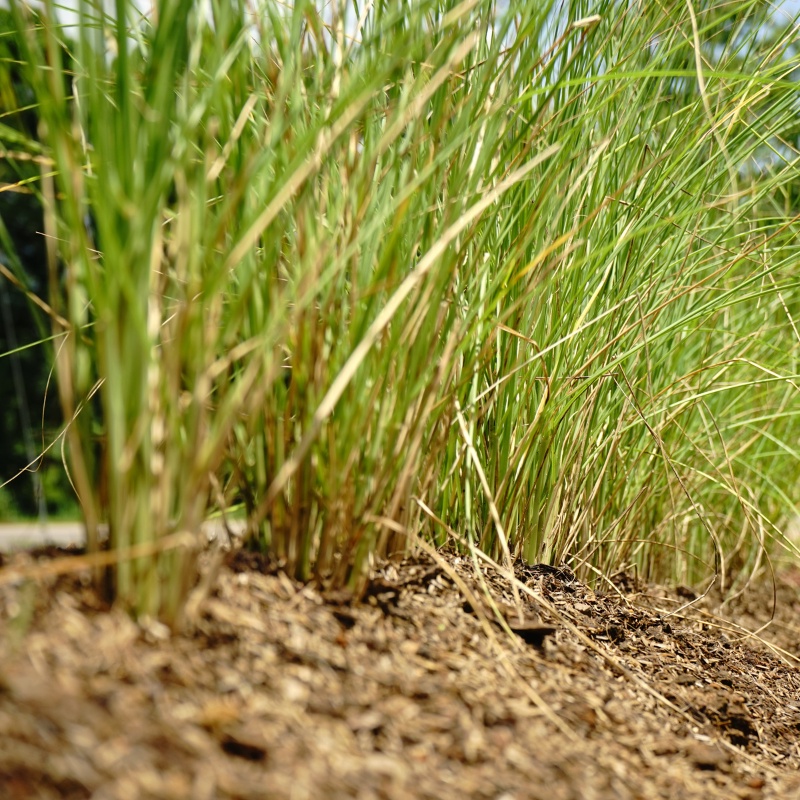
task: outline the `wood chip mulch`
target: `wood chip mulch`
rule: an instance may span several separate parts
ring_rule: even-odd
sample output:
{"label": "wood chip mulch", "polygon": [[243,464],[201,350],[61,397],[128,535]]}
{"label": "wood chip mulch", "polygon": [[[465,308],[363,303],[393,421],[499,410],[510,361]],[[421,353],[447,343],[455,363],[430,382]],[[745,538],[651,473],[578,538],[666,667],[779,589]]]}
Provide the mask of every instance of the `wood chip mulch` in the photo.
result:
{"label": "wood chip mulch", "polygon": [[[568,569],[517,565],[516,576],[525,586],[519,607],[506,579],[493,568],[454,554],[414,557],[378,570],[362,603],[296,583],[261,558],[239,551],[232,552],[185,631],[176,635],[158,623],[136,625],[120,611],[101,609],[84,575],[0,584],[0,798],[193,798],[292,798],[567,800],[719,798],[734,800],[800,797],[800,615],[800,581],[783,580],[776,615],[771,614],[772,586],[751,590],[723,619],[710,613],[708,601],[684,609],[686,591],[644,586],[620,575],[601,592],[582,585]],[[22,554],[6,559],[5,569],[53,554]],[[743,632],[771,621],[757,640]]]}

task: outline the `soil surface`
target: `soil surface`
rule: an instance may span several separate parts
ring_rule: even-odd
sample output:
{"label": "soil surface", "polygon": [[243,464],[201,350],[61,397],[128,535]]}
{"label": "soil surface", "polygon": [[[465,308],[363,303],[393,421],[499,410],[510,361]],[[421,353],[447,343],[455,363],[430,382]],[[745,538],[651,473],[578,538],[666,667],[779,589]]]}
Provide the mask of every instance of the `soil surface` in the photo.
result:
{"label": "soil surface", "polygon": [[45,567],[53,552],[5,557],[0,573],[0,798],[208,798],[432,798],[545,799],[722,798],[734,800],[800,797],[800,571],[785,571],[777,576],[777,607],[773,616],[773,583],[752,589],[715,616],[712,598],[693,599],[690,590],[645,586],[622,574],[605,582],[603,591],[586,588],[565,568],[517,566],[518,598],[496,567],[453,554],[423,555],[378,570],[362,603],[294,582],[264,560],[240,550],[229,553],[219,571],[211,569],[193,601],[184,633],[176,634],[157,623],[137,625],[121,612],[102,608],[83,574],[11,580],[22,569]]}

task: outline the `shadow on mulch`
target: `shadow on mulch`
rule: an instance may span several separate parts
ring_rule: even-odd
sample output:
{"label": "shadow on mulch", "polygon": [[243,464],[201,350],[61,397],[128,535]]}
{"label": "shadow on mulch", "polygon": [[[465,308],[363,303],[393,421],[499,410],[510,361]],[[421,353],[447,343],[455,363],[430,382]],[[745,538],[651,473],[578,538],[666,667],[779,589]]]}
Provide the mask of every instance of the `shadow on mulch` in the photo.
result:
{"label": "shadow on mulch", "polygon": [[[737,623],[752,629],[768,621],[773,588],[752,591],[730,609],[727,623],[698,607],[673,613],[687,602],[678,592],[640,585],[621,575],[606,595],[585,587],[566,569],[518,566],[517,577],[533,592],[519,612],[506,582],[488,567],[479,577],[469,559],[450,554],[437,564],[422,556],[379,570],[362,604],[297,583],[240,550],[231,554],[185,634],[173,635],[160,624],[138,626],[122,613],[98,608],[86,575],[0,585],[0,797],[24,798],[377,798],[616,799],[651,798],[786,798],[800,796],[800,675],[795,666],[800,643],[800,588],[793,572],[781,584],[777,618],[763,636],[770,646],[743,634]],[[8,567],[32,558],[22,553],[7,560]]]}

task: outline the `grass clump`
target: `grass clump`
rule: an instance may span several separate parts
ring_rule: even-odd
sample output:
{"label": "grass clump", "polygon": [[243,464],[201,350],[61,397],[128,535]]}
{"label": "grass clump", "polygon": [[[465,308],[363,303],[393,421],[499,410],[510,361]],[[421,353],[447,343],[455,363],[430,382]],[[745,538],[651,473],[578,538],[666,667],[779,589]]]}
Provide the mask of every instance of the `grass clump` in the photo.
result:
{"label": "grass clump", "polygon": [[359,587],[371,559],[401,552],[416,533],[442,543],[450,532],[494,555],[559,562],[567,557],[586,576],[635,566],[653,579],[743,581],[781,538],[779,523],[797,512],[798,316],[796,58],[790,32],[767,20],[759,3],[579,3],[383,2],[363,6],[165,0],[149,18],[121,0],[110,17],[84,2],[75,32],[62,31],[49,4],[41,16],[13,2],[49,158],[39,186],[48,218],[52,308],[68,323],[56,360],[73,479],[91,534],[107,518],[113,547],[136,552],[116,566],[115,591],[135,612],[177,619],[191,581],[199,524],[212,506],[245,505],[252,542],[273,552],[297,575]]}

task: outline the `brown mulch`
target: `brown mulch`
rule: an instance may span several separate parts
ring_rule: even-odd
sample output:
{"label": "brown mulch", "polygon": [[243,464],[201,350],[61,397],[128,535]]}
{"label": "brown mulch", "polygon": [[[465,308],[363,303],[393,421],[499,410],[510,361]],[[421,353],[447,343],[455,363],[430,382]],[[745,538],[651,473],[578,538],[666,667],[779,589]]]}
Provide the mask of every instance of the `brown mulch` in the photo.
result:
{"label": "brown mulch", "polygon": [[[518,565],[517,576],[529,589],[520,614],[506,580],[495,570],[458,555],[420,556],[378,571],[362,604],[294,582],[255,555],[233,551],[183,634],[173,634],[157,623],[138,626],[122,613],[101,609],[84,575],[0,584],[0,798],[310,798],[469,798],[574,800],[653,798],[714,798],[762,800],[800,796],[800,615],[800,582],[791,570],[778,579],[778,612],[758,639],[745,632],[771,621],[772,586],[765,584],[725,607],[726,620],[714,615],[708,598],[686,609],[690,592],[644,586],[622,574],[596,592],[580,583],[569,570]],[[6,568],[53,555],[22,554],[6,559]]]}

